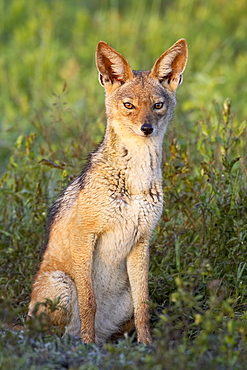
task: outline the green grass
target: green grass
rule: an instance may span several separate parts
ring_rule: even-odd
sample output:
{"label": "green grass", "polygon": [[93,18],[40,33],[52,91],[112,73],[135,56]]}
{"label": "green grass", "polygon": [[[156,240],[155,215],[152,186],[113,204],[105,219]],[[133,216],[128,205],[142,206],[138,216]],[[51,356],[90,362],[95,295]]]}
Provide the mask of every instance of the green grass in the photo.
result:
{"label": "green grass", "polygon": [[[245,369],[247,358],[247,238],[246,143],[247,139],[246,120],[247,115],[245,78],[247,61],[246,46],[247,20],[247,5],[245,0],[231,2],[223,0],[161,1],[94,1],[2,0],[0,6],[0,209],[0,368],[19,369],[161,369]],[[45,328],[39,320],[26,326],[25,331],[16,332],[12,330],[13,324],[23,323],[30,295],[31,282],[39,264],[48,207],[64,187],[81,169],[88,153],[96,148],[104,132],[104,92],[98,83],[94,57],[95,46],[99,40],[107,41],[127,58],[134,69],[149,69],[160,54],[181,37],[187,38],[189,46],[189,61],[184,76],[184,82],[178,91],[178,103],[175,116],[164,141],[164,213],[151,241],[150,286],[153,346],[137,345],[134,337],[99,347],[92,345],[86,346],[74,338],[59,338],[54,328]]]}

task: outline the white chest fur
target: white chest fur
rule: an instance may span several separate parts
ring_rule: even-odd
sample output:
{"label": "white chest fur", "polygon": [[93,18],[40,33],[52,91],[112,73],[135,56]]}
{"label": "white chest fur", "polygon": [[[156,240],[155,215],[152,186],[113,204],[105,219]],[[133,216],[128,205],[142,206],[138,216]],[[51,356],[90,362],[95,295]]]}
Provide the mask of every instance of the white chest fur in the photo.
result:
{"label": "white chest fur", "polygon": [[107,264],[116,263],[121,261],[126,258],[131,249],[141,236],[149,237],[156,225],[161,215],[163,202],[162,185],[161,160],[161,139],[153,137],[145,141],[135,140],[132,145],[128,145],[122,142],[118,147],[117,155],[105,153],[99,155],[101,159],[98,163],[102,174],[100,182],[100,186],[105,192],[109,203],[106,212],[107,226],[99,238],[96,249],[100,250],[100,255],[103,260],[105,258]]}
{"label": "white chest fur", "polygon": [[111,206],[110,205],[111,215],[108,219],[108,226],[105,231],[99,238],[97,245],[97,247],[100,257],[105,264],[111,266],[121,264],[122,262],[127,256],[133,246],[139,239],[141,235],[150,235],[157,223],[162,211],[162,201],[155,195],[145,194],[147,195],[134,195],[128,198],[124,195],[122,198],[112,195]]}

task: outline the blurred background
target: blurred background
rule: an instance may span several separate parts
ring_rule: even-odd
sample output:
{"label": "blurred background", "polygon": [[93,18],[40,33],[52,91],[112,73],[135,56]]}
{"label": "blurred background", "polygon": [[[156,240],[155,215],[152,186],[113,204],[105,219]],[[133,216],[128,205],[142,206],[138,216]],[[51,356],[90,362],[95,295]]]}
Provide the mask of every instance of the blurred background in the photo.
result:
{"label": "blurred background", "polygon": [[[0,174],[4,172],[12,154],[17,139],[21,140],[20,135],[36,134],[40,147],[49,145],[51,157],[58,150],[56,156],[65,161],[63,154],[64,148],[78,145],[78,138],[83,144],[78,150],[86,153],[98,143],[104,131],[104,91],[98,83],[94,57],[96,44],[100,40],[106,41],[126,57],[134,69],[150,69],[158,56],[180,38],[186,38],[189,46],[189,61],[184,76],[184,83],[179,89],[177,95],[179,103],[170,133],[171,137],[177,136],[181,145],[185,147],[197,145],[201,132],[200,123],[208,112],[215,111],[215,105],[221,105],[226,98],[230,98],[239,122],[244,121],[247,115],[246,92],[247,46],[247,4],[245,0],[230,1],[226,0],[139,0],[135,1],[105,0],[28,0],[0,0]],[[37,158],[41,160],[42,154],[37,153]]]}

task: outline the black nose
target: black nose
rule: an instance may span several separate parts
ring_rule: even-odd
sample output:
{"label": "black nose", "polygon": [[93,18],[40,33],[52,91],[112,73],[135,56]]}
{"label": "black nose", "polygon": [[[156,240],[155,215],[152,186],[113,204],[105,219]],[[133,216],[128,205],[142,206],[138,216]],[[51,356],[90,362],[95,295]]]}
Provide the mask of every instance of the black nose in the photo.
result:
{"label": "black nose", "polygon": [[148,123],[144,123],[141,127],[141,131],[147,136],[151,134],[152,134],[153,130],[153,129],[152,125]]}

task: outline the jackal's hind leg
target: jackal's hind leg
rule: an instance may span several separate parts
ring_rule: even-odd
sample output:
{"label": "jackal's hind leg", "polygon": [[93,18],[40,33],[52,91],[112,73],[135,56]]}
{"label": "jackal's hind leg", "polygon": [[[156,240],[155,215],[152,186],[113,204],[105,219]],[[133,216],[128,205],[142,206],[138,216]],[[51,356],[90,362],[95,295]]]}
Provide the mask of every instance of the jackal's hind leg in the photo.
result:
{"label": "jackal's hind leg", "polygon": [[37,304],[40,302],[45,302],[47,298],[52,301],[59,297],[58,309],[52,310],[48,308],[48,310],[42,303],[38,307],[38,313],[45,311],[48,315],[52,324],[56,325],[71,335],[80,336],[80,329],[79,308],[76,287],[74,282],[67,274],[62,271],[56,270],[58,271],[39,272],[34,282],[31,300],[29,307],[29,316],[32,316]]}
{"label": "jackal's hind leg", "polygon": [[111,341],[115,341],[122,337],[123,337],[123,335],[127,333],[128,335],[132,335],[134,331],[135,327],[134,318],[131,318],[131,319],[122,324],[117,332],[111,335],[110,340]]}

